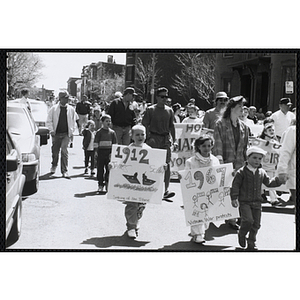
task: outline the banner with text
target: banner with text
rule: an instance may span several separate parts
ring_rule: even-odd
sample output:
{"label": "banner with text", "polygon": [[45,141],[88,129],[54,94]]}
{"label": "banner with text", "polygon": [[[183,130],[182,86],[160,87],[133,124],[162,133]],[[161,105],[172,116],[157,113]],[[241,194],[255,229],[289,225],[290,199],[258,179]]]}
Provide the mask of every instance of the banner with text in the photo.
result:
{"label": "banner with text", "polygon": [[[263,159],[262,160],[262,165],[263,169],[274,174],[276,173],[277,166],[279,159],[279,154],[281,146],[280,142],[274,141],[268,141],[258,138],[251,137],[250,136],[249,141],[250,146],[256,146],[266,151],[267,153]],[[288,190],[285,184],[279,187],[275,188],[271,188],[273,189],[281,191],[288,191]]]}
{"label": "banner with text", "polygon": [[112,169],[110,169],[107,199],[110,199],[122,201],[139,202],[148,203],[161,204],[164,190],[164,166],[166,159],[166,150],[136,147],[120,145],[113,145],[112,149],[111,160]]}
{"label": "banner with text", "polygon": [[176,175],[179,170],[183,170],[185,167],[185,163],[187,159],[194,155],[193,150],[193,144],[194,140],[198,138],[201,135],[208,134],[213,135],[213,130],[202,128],[201,124],[191,123],[175,123],[175,130],[176,138],[178,146],[173,149],[172,153],[170,166],[171,168],[172,176]]}
{"label": "banner with text", "polygon": [[181,187],[186,221],[186,225],[189,226],[199,224],[205,222],[215,222],[233,218],[239,218],[239,210],[231,205],[230,190],[233,178],[232,174],[233,170],[233,166],[231,162],[228,164],[222,164],[218,166],[213,166],[197,169],[178,171],[181,176]]}

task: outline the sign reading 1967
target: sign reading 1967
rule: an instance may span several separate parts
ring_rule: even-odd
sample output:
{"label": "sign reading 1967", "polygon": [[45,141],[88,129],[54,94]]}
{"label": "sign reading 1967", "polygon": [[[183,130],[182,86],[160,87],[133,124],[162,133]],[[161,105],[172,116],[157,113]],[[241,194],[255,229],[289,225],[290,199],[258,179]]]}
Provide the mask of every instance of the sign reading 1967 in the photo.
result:
{"label": "sign reading 1967", "polygon": [[148,150],[144,149],[142,149],[139,151],[137,151],[137,148],[132,148],[126,147],[121,150],[121,148],[120,146],[116,148],[115,158],[118,158],[123,159],[123,153],[125,157],[122,163],[126,164],[129,158],[132,161],[137,161],[140,163],[145,164],[149,164],[149,159],[147,158],[146,160],[146,158],[148,154]]}

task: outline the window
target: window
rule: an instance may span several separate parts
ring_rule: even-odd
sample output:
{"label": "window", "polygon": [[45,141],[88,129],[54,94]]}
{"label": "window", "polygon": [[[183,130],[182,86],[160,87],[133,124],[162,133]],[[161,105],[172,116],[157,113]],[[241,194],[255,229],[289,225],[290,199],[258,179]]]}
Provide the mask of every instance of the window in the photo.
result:
{"label": "window", "polygon": [[230,95],[231,89],[231,79],[229,78],[223,78],[223,91],[227,93],[227,95]]}

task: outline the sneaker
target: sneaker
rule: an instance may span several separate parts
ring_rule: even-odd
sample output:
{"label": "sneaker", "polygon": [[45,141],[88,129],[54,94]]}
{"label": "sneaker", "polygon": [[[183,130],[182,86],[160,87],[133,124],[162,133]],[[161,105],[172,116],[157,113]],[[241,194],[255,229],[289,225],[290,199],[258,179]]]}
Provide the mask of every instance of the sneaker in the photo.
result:
{"label": "sneaker", "polygon": [[85,168],[84,174],[88,174],[88,168]]}
{"label": "sneaker", "polygon": [[91,170],[91,176],[95,175],[95,171],[93,170]]}
{"label": "sneaker", "polygon": [[69,174],[67,173],[69,172],[64,172],[63,174],[62,172],[62,177],[66,178],[70,178]]}
{"label": "sneaker", "polygon": [[246,246],[246,240],[245,236],[238,235],[238,239],[239,245],[243,248],[247,247]]}
{"label": "sneaker", "polygon": [[163,196],[164,199],[167,199],[175,196],[175,193],[173,192],[166,191]]}
{"label": "sneaker", "polygon": [[100,185],[98,187],[98,192],[103,192],[104,186]]}
{"label": "sneaker", "polygon": [[136,232],[136,230],[134,229],[130,229],[132,230],[128,230],[127,233],[128,237],[135,239],[137,237]]}
{"label": "sneaker", "polygon": [[56,166],[52,166],[50,170],[50,173],[53,174],[56,172],[56,168],[58,168]]}
{"label": "sneaker", "polygon": [[201,235],[197,235],[193,236],[193,242],[200,244],[203,244],[205,242],[204,237],[204,235],[200,234]]}
{"label": "sneaker", "polygon": [[281,206],[282,205],[282,201],[281,203],[278,199],[275,200],[271,202],[270,200],[270,204],[273,206]]}

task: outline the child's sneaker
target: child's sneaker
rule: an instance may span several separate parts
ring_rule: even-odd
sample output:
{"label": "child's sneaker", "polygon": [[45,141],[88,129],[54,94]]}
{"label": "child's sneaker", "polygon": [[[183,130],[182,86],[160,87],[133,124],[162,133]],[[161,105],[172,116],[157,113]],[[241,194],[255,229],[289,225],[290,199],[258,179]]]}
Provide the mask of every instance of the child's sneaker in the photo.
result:
{"label": "child's sneaker", "polygon": [[136,230],[134,229],[130,229],[132,230],[128,230],[127,233],[128,237],[135,239],[137,237],[136,232]]}
{"label": "child's sneaker", "polygon": [[104,187],[101,185],[99,185],[98,188],[98,192],[103,192]]}
{"label": "child's sneaker", "polygon": [[201,235],[197,235],[193,236],[193,240],[195,243],[202,244],[205,242],[204,237],[204,235],[200,234]]}

